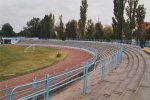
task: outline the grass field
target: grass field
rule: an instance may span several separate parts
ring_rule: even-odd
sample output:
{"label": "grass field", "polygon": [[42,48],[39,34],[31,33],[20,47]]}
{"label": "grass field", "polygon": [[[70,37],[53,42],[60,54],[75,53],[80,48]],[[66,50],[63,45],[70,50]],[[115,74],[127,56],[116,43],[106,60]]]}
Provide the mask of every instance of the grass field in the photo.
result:
{"label": "grass field", "polygon": [[[55,48],[43,47],[38,47],[34,46],[35,50],[34,52],[24,52],[25,48],[27,48],[27,46],[23,46],[9,45],[0,45],[0,81],[8,79],[16,76],[23,75],[23,74],[33,72],[33,71],[41,69],[47,67],[56,63],[66,58],[67,57],[67,53],[61,51]],[[58,58],[57,56],[59,51],[60,55]]]}

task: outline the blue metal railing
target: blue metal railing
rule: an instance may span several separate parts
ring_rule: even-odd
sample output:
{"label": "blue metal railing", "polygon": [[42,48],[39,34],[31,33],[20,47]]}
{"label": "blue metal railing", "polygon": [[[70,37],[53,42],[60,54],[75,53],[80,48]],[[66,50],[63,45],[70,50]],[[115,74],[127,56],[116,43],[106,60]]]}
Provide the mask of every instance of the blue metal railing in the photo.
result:
{"label": "blue metal railing", "polygon": [[150,47],[150,40],[145,42],[147,43],[146,44],[145,43],[146,47]]}
{"label": "blue metal railing", "polygon": [[[87,51],[92,53],[93,55],[93,57],[87,61],[77,65],[75,67],[68,69],[70,68],[68,68],[61,72],[50,75],[46,74],[44,78],[44,79],[39,80],[35,79],[37,78],[33,79],[33,82],[27,83],[17,86],[15,86],[9,93],[9,89],[7,86],[5,89],[1,90],[0,91],[5,91],[4,96],[1,96],[0,94],[0,100],[14,100],[18,99],[25,100],[35,98],[33,99],[37,100],[39,96],[44,96],[44,100],[48,100],[51,92],[56,91],[56,90],[79,79],[83,78],[83,86],[82,90],[84,95],[86,94],[87,88],[87,83],[88,75],[98,68],[100,69],[101,73],[100,78],[101,76],[101,80],[105,80],[106,68],[106,63],[111,63],[110,66],[111,73],[118,63],[121,63],[122,59],[122,49],[119,44],[113,44],[113,45],[117,50],[116,52],[112,52],[110,56],[107,57],[110,58],[110,62],[106,60],[108,58],[105,56],[103,56],[103,59],[97,62],[98,54],[97,50],[90,48],[86,49]],[[99,65],[96,63],[101,63],[100,66],[96,66]],[[111,44],[106,44],[109,45]],[[94,70],[91,70],[92,69]]]}

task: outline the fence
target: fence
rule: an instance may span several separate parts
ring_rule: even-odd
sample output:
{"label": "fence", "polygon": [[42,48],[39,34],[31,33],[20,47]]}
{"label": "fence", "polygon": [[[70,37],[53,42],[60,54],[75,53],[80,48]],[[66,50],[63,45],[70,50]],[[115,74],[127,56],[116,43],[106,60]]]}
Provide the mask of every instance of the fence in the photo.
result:
{"label": "fence", "polygon": [[147,46],[145,47],[150,47],[150,40],[148,41],[146,41],[145,45]]}
{"label": "fence", "polygon": [[[12,87],[7,87],[6,85],[6,88],[2,90],[0,90],[0,92],[4,92],[4,94],[2,97],[0,94],[0,99],[3,100],[15,100],[17,99],[22,100],[33,99],[33,98],[36,100],[40,97],[44,97],[44,100],[48,100],[50,98],[50,94],[54,91],[56,91],[61,88],[77,80],[82,79],[83,79],[83,84],[82,91],[85,96],[87,89],[87,82],[89,74],[95,71],[95,70],[99,70],[101,74],[100,76],[101,80],[105,80],[106,74],[106,64],[110,63],[110,67],[109,68],[112,73],[117,64],[120,64],[122,61],[122,49],[118,43],[113,43],[113,45],[117,50],[118,51],[111,52],[111,55],[106,57],[107,56],[102,56],[104,57],[100,60],[97,60],[98,54],[97,50],[91,48],[85,49],[81,49],[84,50],[93,54],[93,57],[87,61],[77,65],[72,68],[67,68],[63,71],[61,72],[55,73],[51,75],[46,74],[44,78],[45,79],[37,80],[35,77],[32,82],[23,84],[18,86]],[[109,45],[111,44],[106,44]],[[13,89],[10,89],[11,88]]]}
{"label": "fence", "polygon": [[[79,40],[75,39],[67,39],[69,40],[73,40],[77,41],[75,40],[80,41],[91,41],[104,42],[112,42],[121,43],[121,40],[112,40],[98,39],[77,39]],[[137,41],[133,39],[134,40],[122,40],[123,45],[124,44],[128,44],[137,46],[141,46],[141,41]],[[150,47],[150,40],[148,40],[143,44],[147,47]],[[54,38],[53,40],[55,40]]]}

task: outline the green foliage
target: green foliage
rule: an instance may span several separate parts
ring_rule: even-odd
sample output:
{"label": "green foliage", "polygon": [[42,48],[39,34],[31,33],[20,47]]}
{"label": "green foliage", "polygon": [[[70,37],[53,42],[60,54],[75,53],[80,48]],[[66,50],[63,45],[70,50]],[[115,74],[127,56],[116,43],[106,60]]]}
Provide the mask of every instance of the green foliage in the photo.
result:
{"label": "green foliage", "polygon": [[85,38],[86,34],[85,33],[85,28],[87,17],[86,12],[87,14],[88,3],[87,5],[87,0],[82,0],[82,5],[80,7],[80,14],[79,27],[80,32],[79,35],[80,33],[79,38],[83,39],[81,38]]}
{"label": "green foliage", "polygon": [[2,30],[1,28],[0,36],[8,37],[12,37],[16,35],[14,31],[13,32],[13,27],[8,23],[4,23],[6,24],[2,25]]}
{"label": "green foliage", "polygon": [[18,36],[31,37],[36,37],[48,39],[50,38],[54,38],[56,37],[55,34],[55,21],[54,14],[53,16],[50,12],[50,15],[45,15],[43,19],[41,21],[39,18],[35,18],[35,17],[31,19],[31,20],[27,22],[27,26],[26,27],[25,26],[23,30],[19,32]]}
{"label": "green foliage", "polygon": [[50,34],[50,38],[56,38],[55,29],[55,19],[54,14],[53,16],[50,12],[49,19],[49,28]]}
{"label": "green foliage", "polygon": [[40,19],[38,18],[33,17],[30,21],[27,22],[27,26],[25,28],[24,26],[24,31],[22,31],[18,34],[21,35],[22,35],[26,37],[39,37],[40,31]]}
{"label": "green foliage", "polygon": [[55,18],[53,14],[51,12],[48,17],[48,15],[45,15],[44,19],[41,20],[41,23],[40,27],[41,29],[40,38],[50,39],[51,38],[56,38],[55,31]]}
{"label": "green foliage", "polygon": [[92,39],[94,34],[94,24],[90,18],[87,23],[86,32],[86,36],[84,36],[88,39]]}
{"label": "green foliage", "polygon": [[150,26],[146,31],[147,36],[147,40],[150,40]]}
{"label": "green foliage", "polygon": [[136,20],[138,28],[137,41],[139,39],[141,34],[142,34],[142,25],[144,21],[146,12],[146,9],[144,8],[144,4],[142,5],[138,5],[138,8],[136,10]]}
{"label": "green foliage", "polygon": [[123,38],[127,40],[131,40],[132,36],[134,33],[131,34],[131,30],[129,21],[126,21],[124,24],[123,33],[124,31],[124,37]]}
{"label": "green foliage", "polygon": [[113,31],[112,26],[107,25],[103,28],[104,34],[103,38],[107,40],[114,39]]}
{"label": "green foliage", "polygon": [[127,0],[126,14],[128,18],[126,24],[128,24],[128,28],[126,25],[125,30],[129,30],[127,31],[129,32],[125,33],[127,37],[125,38],[130,38],[131,40],[131,36],[133,33],[133,29],[135,28],[136,22],[135,16],[137,7],[138,5],[139,0]]}
{"label": "green foliage", "polygon": [[102,39],[104,34],[103,30],[103,26],[102,26],[101,22],[97,22],[95,25],[95,29],[94,36],[95,39]]}
{"label": "green foliage", "polygon": [[62,16],[63,15],[59,16],[59,20],[60,22],[58,26],[57,27],[57,31],[56,29],[59,39],[66,40],[66,37],[64,24],[62,20]]}
{"label": "green foliage", "polygon": [[66,37],[69,38],[74,38],[75,40],[77,33],[77,21],[76,20],[73,20],[69,21],[66,25],[65,34],[66,32]]}
{"label": "green foliage", "polygon": [[42,33],[41,31],[42,38],[48,39],[49,37],[50,39],[50,31],[49,30],[50,26],[49,21],[50,23],[49,19],[49,16],[47,15],[46,14],[43,20],[42,27]]}
{"label": "green foliage", "polygon": [[117,39],[121,39],[122,41],[122,36],[124,21],[125,23],[124,16],[124,12],[126,1],[127,0],[114,0],[114,17],[112,18],[113,24],[112,24],[115,35],[116,40]]}
{"label": "green foliage", "polygon": [[77,33],[77,37],[78,39],[82,39],[83,37],[83,29],[82,31],[83,27],[82,24],[81,19],[79,19],[78,24]]}
{"label": "green foliage", "polygon": [[3,36],[1,29],[0,31],[0,37],[2,37],[2,34]]}

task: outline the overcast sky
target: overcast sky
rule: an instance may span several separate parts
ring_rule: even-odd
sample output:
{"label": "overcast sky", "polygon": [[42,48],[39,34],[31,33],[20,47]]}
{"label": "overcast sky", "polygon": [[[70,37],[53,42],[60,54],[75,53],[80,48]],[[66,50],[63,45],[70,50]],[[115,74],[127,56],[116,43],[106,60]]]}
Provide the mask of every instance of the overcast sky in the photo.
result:
{"label": "overcast sky", "polygon": [[[58,16],[62,14],[63,16],[63,21],[66,22],[69,20],[73,19],[77,19],[77,21],[80,17],[80,10],[81,0],[0,0],[0,28],[5,23],[9,23],[13,26],[14,30],[14,31],[18,32],[24,27],[22,26],[26,26],[26,22],[30,20],[30,19],[34,17],[43,18],[45,14],[49,14],[50,12],[54,14],[55,14],[56,22],[58,22]],[[113,9],[113,0],[88,0],[88,11],[87,16],[93,20],[94,20],[94,22],[98,21],[98,17],[102,23],[103,25],[108,24],[112,25],[110,24],[112,23]],[[150,0],[140,0],[140,3],[144,3],[147,12],[145,21],[150,21]]]}

